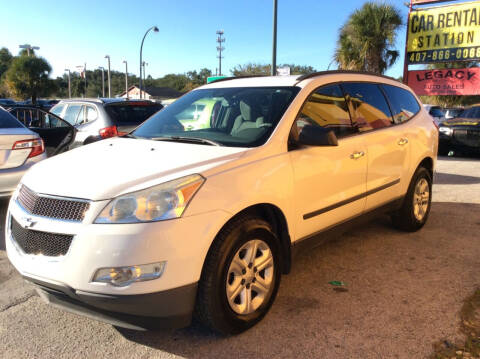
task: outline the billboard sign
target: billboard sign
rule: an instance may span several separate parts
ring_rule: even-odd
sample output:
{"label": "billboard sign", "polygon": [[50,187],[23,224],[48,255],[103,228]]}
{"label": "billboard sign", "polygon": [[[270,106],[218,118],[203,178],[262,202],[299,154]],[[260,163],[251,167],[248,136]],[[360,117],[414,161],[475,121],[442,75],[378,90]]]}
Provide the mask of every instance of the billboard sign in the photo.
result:
{"label": "billboard sign", "polygon": [[476,1],[428,8],[412,10],[410,14],[408,28],[407,51],[406,57],[408,64],[416,64],[442,62],[465,61],[476,61],[480,60],[480,2]]}
{"label": "billboard sign", "polygon": [[469,68],[467,69],[451,69],[431,70],[409,71],[408,84],[414,91],[418,95],[480,95],[480,68]]}

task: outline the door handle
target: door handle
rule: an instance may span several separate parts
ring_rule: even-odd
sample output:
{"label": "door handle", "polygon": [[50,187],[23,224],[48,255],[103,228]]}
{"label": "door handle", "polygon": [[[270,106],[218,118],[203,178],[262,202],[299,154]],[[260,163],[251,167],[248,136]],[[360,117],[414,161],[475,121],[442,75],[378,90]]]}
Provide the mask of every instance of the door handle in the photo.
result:
{"label": "door handle", "polygon": [[398,141],[398,145],[402,146],[407,144],[408,143],[408,139],[406,138],[402,138]]}
{"label": "door handle", "polygon": [[350,158],[355,160],[360,158],[364,156],[365,154],[365,152],[363,151],[359,151],[352,153],[350,156]]}

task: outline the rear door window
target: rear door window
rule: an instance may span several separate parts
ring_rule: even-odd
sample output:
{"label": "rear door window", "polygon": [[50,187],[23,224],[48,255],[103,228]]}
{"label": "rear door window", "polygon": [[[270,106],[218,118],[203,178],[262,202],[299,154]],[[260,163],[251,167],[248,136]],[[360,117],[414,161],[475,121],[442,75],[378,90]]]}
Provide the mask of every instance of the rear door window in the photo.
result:
{"label": "rear door window", "polygon": [[71,124],[71,125],[75,125],[80,112],[82,109],[82,105],[73,104],[69,104],[67,108],[65,113],[64,120]]}
{"label": "rear door window", "polygon": [[352,105],[353,110],[352,117],[353,125],[357,127],[360,132],[364,132],[389,126],[393,124],[390,110],[383,93],[377,84],[371,83],[344,83],[342,86]]}
{"label": "rear door window", "polygon": [[406,121],[418,113],[421,107],[420,106],[413,95],[408,91],[402,88],[390,85],[381,84],[381,85],[385,92],[389,101],[393,115],[393,120],[395,124],[401,123]]}

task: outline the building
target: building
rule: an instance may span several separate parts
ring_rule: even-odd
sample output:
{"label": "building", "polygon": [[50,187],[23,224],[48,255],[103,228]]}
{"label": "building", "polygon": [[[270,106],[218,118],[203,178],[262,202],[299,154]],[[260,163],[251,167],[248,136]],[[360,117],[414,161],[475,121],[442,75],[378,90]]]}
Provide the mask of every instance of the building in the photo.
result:
{"label": "building", "polygon": [[[180,97],[183,93],[171,88],[167,87],[158,87],[148,86],[143,89],[143,94],[142,98],[159,101],[172,100]],[[140,98],[140,91],[138,86],[134,85],[129,87],[128,92],[128,98],[132,99],[136,99]],[[126,95],[125,91],[118,96],[120,97],[127,98],[127,93]]]}

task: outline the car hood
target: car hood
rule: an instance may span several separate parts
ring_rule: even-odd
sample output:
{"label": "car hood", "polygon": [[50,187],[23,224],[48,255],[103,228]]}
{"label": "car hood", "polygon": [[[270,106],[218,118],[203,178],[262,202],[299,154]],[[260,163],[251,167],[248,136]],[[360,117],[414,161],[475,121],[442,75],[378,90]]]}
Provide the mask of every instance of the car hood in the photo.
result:
{"label": "car hood", "polygon": [[239,158],[248,149],[218,146],[214,146],[136,139],[117,138],[102,141],[81,147],[43,161],[34,166],[27,172],[22,181],[26,186],[38,193],[95,200],[110,199],[118,195],[138,190],[194,173],[200,174],[212,168]]}
{"label": "car hood", "polygon": [[480,128],[480,119],[458,118],[454,118],[452,119],[446,120],[441,123],[442,125],[447,126],[479,126]]}

